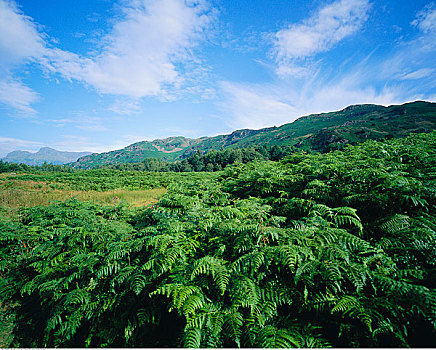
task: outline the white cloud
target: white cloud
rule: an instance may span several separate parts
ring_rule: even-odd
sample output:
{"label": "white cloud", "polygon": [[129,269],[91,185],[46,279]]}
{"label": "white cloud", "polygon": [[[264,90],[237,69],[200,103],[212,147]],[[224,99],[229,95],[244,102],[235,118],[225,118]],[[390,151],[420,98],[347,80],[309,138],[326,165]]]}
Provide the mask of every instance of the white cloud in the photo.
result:
{"label": "white cloud", "polygon": [[[22,111],[33,111],[30,105],[36,101],[36,94],[18,80],[13,78],[12,72],[15,67],[31,62],[37,62],[46,71],[53,74],[57,73],[69,80],[76,80],[91,86],[101,93],[126,96],[132,99],[139,99],[146,96],[157,96],[164,100],[176,90],[181,88],[185,83],[185,78],[192,80],[192,71],[202,64],[195,57],[193,50],[205,37],[207,29],[214,19],[215,13],[205,0],[122,0],[121,16],[113,20],[113,27],[101,42],[101,47],[94,49],[96,53],[85,56],[63,50],[48,44],[48,36],[41,32],[31,18],[22,13],[12,0],[0,0],[0,80],[7,91],[3,92],[0,101]],[[16,93],[20,89],[25,94],[19,102]]]}
{"label": "white cloud", "polygon": [[421,79],[427,77],[433,73],[436,70],[432,68],[422,68],[403,75],[400,79],[405,80],[410,80]]}
{"label": "white cloud", "polygon": [[294,64],[289,62],[287,63],[282,62],[277,66],[276,73],[279,77],[283,77],[292,76],[298,78],[302,78],[310,75],[313,71],[312,67],[307,66],[305,67]]}
{"label": "white cloud", "polygon": [[385,87],[378,91],[374,88],[366,85],[362,79],[365,75],[365,69],[360,67],[357,71],[348,73],[333,80],[329,80],[318,77],[318,79],[293,81],[282,81],[269,84],[240,84],[225,82],[221,84],[223,100],[219,107],[228,116],[227,123],[231,128],[248,128],[255,129],[292,122],[301,116],[329,111],[340,110],[350,105],[357,104],[371,103],[383,105],[400,104],[415,99],[419,99],[419,95],[404,95],[404,91],[397,87]]}
{"label": "white cloud", "polygon": [[44,38],[38,31],[35,23],[28,17],[21,13],[17,6],[11,1],[0,0],[0,65],[14,65],[30,58],[36,58],[40,57],[44,54],[45,50]]}
{"label": "white cloud", "polygon": [[[436,49],[436,9],[432,3],[418,12],[415,19],[411,24],[420,30],[411,40],[404,41],[389,54],[384,60],[374,67],[375,76],[379,79],[381,78],[393,81],[397,80],[405,82],[410,81],[409,91],[427,91],[427,95],[430,95],[436,90],[436,63],[435,59]],[[412,81],[420,79],[419,84]],[[428,96],[422,97],[428,99]]]}
{"label": "white cloud", "polygon": [[124,148],[124,147],[135,142],[143,141],[145,137],[141,137],[132,135],[122,135],[115,138],[109,142],[104,143],[98,142],[91,138],[85,136],[81,136],[66,134],[61,135],[61,140],[52,142],[51,147],[60,150],[66,151],[83,152],[87,151],[88,152],[101,153]]}
{"label": "white cloud", "polygon": [[68,118],[54,119],[49,121],[56,127],[62,127],[67,124],[72,125],[77,128],[82,130],[93,131],[108,131],[107,127],[105,127],[101,118],[95,117],[91,117],[87,115],[81,115],[80,114],[75,118]]}
{"label": "white cloud", "polygon": [[432,2],[426,6],[420,11],[417,14],[415,20],[411,22],[411,25],[416,27],[420,32],[418,39],[414,43],[417,47],[421,54],[430,53],[432,54],[432,60],[434,65],[434,52],[436,49],[436,8],[435,3]]}
{"label": "white cloud", "polygon": [[132,98],[139,98],[147,96],[165,95],[165,86],[179,87],[183,82],[183,77],[181,65],[196,60],[191,51],[202,40],[205,32],[212,20],[213,16],[206,2],[202,0],[197,2],[180,0],[130,0],[123,9],[123,19],[115,23],[111,31],[103,40],[104,44],[99,54],[91,57],[82,57],[75,54],[58,50],[53,50],[49,58],[49,66],[52,71],[58,72],[67,78],[82,81],[92,86],[102,93],[128,96]]}
{"label": "white cloud", "polygon": [[43,55],[46,50],[43,37],[38,31],[34,22],[28,17],[22,14],[16,5],[10,1],[0,0],[0,102],[19,111],[20,114],[31,115],[35,112],[31,105],[38,100],[38,94],[15,77],[12,72],[17,66],[31,60],[37,60]]}
{"label": "white cloud", "polygon": [[23,115],[28,116],[34,115],[36,112],[31,106],[34,102],[38,101],[39,97],[37,93],[27,86],[21,83],[20,81],[9,78],[11,79],[0,80],[0,102],[10,106],[18,111]]}
{"label": "white cloud", "polygon": [[436,8],[433,2],[423,8],[417,15],[416,18],[411,24],[415,26],[420,30],[425,33],[436,33]]}
{"label": "white cloud", "polygon": [[0,158],[4,157],[10,152],[16,150],[22,150],[35,151],[44,146],[45,144],[35,141],[24,140],[15,138],[5,137],[0,137]]}
{"label": "white cloud", "polygon": [[118,114],[124,115],[128,115],[140,112],[141,108],[138,100],[124,99],[117,99],[108,109],[108,110]]}
{"label": "white cloud", "polygon": [[293,24],[286,28],[279,31],[275,35],[273,55],[279,64],[279,69],[278,74],[283,75],[292,74],[301,72],[296,62],[300,60],[315,56],[317,54],[329,50],[345,38],[350,36],[360,30],[367,17],[370,6],[368,0],[339,0],[319,9],[315,14],[301,23]]}
{"label": "white cloud", "polygon": [[270,86],[239,84],[228,82],[222,82],[221,85],[224,101],[220,104],[220,108],[231,117],[227,122],[232,128],[249,128],[254,129],[271,126],[274,124],[282,124],[290,120],[295,114],[295,109],[290,105],[281,101],[279,95],[273,93],[269,90]]}
{"label": "white cloud", "polygon": [[[418,15],[412,24],[419,29],[418,35],[408,42],[403,42],[384,55],[371,53],[359,61],[352,57],[335,67],[330,67],[320,60],[315,62],[316,55],[332,48],[345,38],[359,31],[367,18],[371,4],[366,0],[338,0],[322,8],[305,21],[290,26],[277,32],[275,39],[275,69],[278,79],[267,84],[261,84],[225,82],[221,84],[221,92],[223,99],[219,106],[227,117],[226,122],[233,128],[259,128],[291,122],[300,116],[329,111],[340,110],[350,105],[368,103],[384,105],[398,104],[419,99],[434,100],[436,85],[434,52],[436,47],[435,41],[436,12],[433,5],[426,6]],[[414,81],[420,78],[419,85]]]}

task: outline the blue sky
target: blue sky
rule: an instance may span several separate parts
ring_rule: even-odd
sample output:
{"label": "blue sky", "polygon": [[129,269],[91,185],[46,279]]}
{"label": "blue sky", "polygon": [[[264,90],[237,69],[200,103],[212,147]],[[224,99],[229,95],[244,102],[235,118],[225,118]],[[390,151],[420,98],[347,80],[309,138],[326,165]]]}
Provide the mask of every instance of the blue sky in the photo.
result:
{"label": "blue sky", "polygon": [[137,141],[180,135],[191,137],[211,136],[242,128],[258,128],[291,122],[302,115],[336,110],[358,103],[396,104],[419,99],[436,101],[436,3],[427,1],[323,0],[300,1],[294,0],[259,0],[241,1],[219,0],[0,0],[0,158],[15,149],[35,151],[46,145],[60,150],[100,152],[120,148]]}

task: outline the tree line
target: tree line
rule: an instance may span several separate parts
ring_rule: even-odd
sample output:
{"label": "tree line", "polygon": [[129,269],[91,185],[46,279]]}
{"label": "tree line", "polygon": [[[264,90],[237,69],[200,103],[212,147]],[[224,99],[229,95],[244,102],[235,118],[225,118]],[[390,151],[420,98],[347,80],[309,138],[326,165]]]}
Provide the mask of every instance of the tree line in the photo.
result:
{"label": "tree line", "polygon": [[[101,169],[106,169],[139,171],[160,172],[208,172],[221,171],[228,165],[236,163],[247,163],[254,160],[269,160],[276,161],[282,159],[296,150],[294,147],[277,145],[269,146],[261,145],[244,148],[213,150],[202,153],[199,150],[193,151],[191,155],[185,159],[173,162],[166,161],[156,158],[145,158],[143,161],[135,163],[125,163],[106,165],[95,167]],[[0,159],[0,173],[7,172],[30,172],[34,171],[55,172],[73,172],[82,170],[66,165],[56,165],[45,163],[39,166],[30,166],[23,163],[19,164],[5,162]]]}
{"label": "tree line", "polygon": [[288,146],[272,145],[274,146],[261,145],[243,148],[212,150],[203,153],[198,150],[193,152],[190,156],[182,160],[170,162],[155,158],[147,158],[138,163],[126,163],[103,166],[110,169],[125,170],[132,170],[162,172],[208,172],[221,171],[231,164],[240,163],[244,164],[256,160],[268,160],[277,161],[296,151],[296,147]]}

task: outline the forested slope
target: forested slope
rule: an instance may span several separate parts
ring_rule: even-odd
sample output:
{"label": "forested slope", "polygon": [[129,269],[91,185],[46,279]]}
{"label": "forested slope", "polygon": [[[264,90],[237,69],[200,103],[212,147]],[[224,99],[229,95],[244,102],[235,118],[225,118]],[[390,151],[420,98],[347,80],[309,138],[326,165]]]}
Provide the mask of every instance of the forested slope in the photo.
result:
{"label": "forested slope", "polygon": [[433,346],[436,342],[436,182],[436,132],[381,142],[371,141],[331,153],[310,155],[301,152],[290,155],[280,162],[254,162],[230,166],[223,172],[170,185],[168,192],[157,204],[144,210],[134,210],[122,205],[107,207],[72,200],[23,210],[16,219],[3,217],[0,223],[0,298],[15,320],[13,347],[63,346],[160,347],[166,346],[211,347],[404,347]]}
{"label": "forested slope", "polygon": [[147,158],[156,158],[168,161],[185,159],[197,151],[202,153],[212,150],[243,148],[256,146],[279,146],[294,147],[304,150],[311,150],[324,152],[334,149],[341,148],[345,145],[359,143],[370,139],[381,140],[388,138],[404,137],[411,133],[428,132],[436,129],[436,103],[418,101],[401,105],[395,105],[387,107],[375,105],[355,105],[336,112],[318,114],[302,117],[293,122],[281,126],[255,130],[244,129],[235,131],[230,134],[196,139],[190,139],[180,136],[159,140],[138,142],[123,149],[99,154],[94,154],[80,158],[77,162],[69,164],[73,167],[87,169],[107,165],[139,162]]}

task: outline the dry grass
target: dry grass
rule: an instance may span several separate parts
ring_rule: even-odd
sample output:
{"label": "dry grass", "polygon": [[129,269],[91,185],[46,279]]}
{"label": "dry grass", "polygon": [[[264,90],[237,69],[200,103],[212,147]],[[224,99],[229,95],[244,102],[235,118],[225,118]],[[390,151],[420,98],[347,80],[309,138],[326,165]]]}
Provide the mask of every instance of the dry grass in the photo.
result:
{"label": "dry grass", "polygon": [[[143,190],[132,190],[120,189],[102,192],[94,191],[75,191],[50,187],[50,184],[43,182],[12,180],[5,181],[4,177],[0,176],[0,216],[9,217],[15,217],[17,214],[17,209],[49,204],[53,201],[59,200],[63,201],[70,198],[76,198],[83,201],[91,201],[107,205],[115,205],[123,200],[135,207],[142,207],[156,202],[167,190],[163,188]],[[5,305],[0,302],[0,348],[6,348],[10,347],[13,340],[12,329],[14,325],[15,317]]]}
{"label": "dry grass", "polygon": [[137,190],[130,190],[120,189],[109,191],[100,192],[94,191],[78,191],[79,193],[74,196],[80,200],[87,201],[92,201],[99,202],[105,204],[117,204],[123,200],[127,202],[131,205],[135,207],[142,207],[156,202],[167,190],[164,188],[157,188],[159,189]]}
{"label": "dry grass", "polygon": [[133,190],[119,189],[101,192],[97,191],[76,191],[65,189],[54,189],[44,182],[26,181],[0,181],[0,207],[11,209],[17,209],[23,207],[31,207],[39,205],[46,205],[54,201],[59,200],[63,201],[70,198],[76,198],[82,201],[91,201],[108,205],[115,205],[123,200],[135,207],[142,207],[156,202],[167,190],[163,188],[142,190]]}

